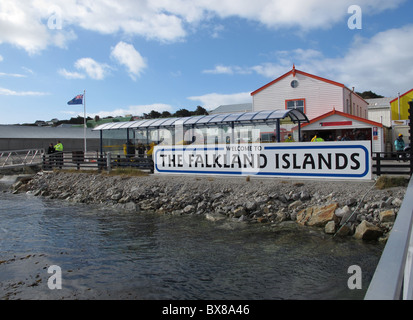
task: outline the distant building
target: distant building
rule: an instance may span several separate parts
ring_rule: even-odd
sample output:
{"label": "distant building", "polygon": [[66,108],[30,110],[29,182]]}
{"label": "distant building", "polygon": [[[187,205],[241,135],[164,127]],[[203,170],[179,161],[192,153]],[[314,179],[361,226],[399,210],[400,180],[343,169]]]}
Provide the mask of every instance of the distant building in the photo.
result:
{"label": "distant building", "polygon": [[391,116],[393,121],[402,120],[408,120],[408,116],[409,114],[408,112],[409,108],[408,101],[412,101],[413,99],[413,88],[405,93],[397,97],[390,101],[391,109]]}
{"label": "distant building", "polygon": [[221,114],[243,112],[251,112],[253,107],[252,103],[244,103],[242,104],[220,105],[220,106],[213,110],[208,113],[210,114]]}
{"label": "distant building", "polygon": [[[44,148],[46,151],[50,143],[56,144],[57,140],[59,140],[63,143],[64,151],[76,151],[83,150],[84,142],[84,129],[79,127],[50,127],[7,125],[0,125],[0,151],[32,149]],[[88,151],[95,151],[99,150],[100,137],[98,132],[87,129],[86,133],[87,141],[87,147]]]}
{"label": "distant building", "polygon": [[47,122],[42,120],[37,120],[35,123],[35,125],[40,126],[47,126]]}
{"label": "distant building", "polygon": [[391,127],[391,113],[390,102],[395,98],[389,97],[384,98],[365,99],[368,103],[368,119],[382,124],[387,127]]}

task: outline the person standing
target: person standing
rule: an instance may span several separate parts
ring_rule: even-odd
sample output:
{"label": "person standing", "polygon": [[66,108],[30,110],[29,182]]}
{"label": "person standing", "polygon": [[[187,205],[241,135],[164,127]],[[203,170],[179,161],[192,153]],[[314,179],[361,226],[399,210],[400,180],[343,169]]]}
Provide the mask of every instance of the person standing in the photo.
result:
{"label": "person standing", "polygon": [[55,157],[56,161],[56,166],[59,166],[60,169],[62,169],[63,163],[63,145],[59,139],[57,143],[54,147],[56,155]]}
{"label": "person standing", "polygon": [[286,137],[285,142],[295,142],[295,141],[291,134],[288,134],[287,139]]}
{"label": "person standing", "polygon": [[396,139],[394,144],[397,155],[398,160],[400,160],[402,159],[405,146],[404,140],[403,139],[403,135],[401,134],[400,133],[397,139]]}
{"label": "person standing", "polygon": [[314,134],[316,135],[311,139],[311,142],[323,142],[325,141],[322,137],[318,136],[318,133]]}
{"label": "person standing", "polygon": [[55,149],[52,142],[51,144],[50,142],[47,152],[47,157],[46,168],[48,169],[52,169],[54,161],[54,157]]}

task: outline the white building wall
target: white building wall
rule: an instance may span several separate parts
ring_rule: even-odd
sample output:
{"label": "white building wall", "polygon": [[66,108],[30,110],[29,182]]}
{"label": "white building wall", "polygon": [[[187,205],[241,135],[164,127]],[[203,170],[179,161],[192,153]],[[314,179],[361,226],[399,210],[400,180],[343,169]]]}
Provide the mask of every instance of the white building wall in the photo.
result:
{"label": "white building wall", "polygon": [[[334,109],[344,112],[343,107],[343,90],[344,88],[333,84],[297,73],[295,77],[291,74],[256,93],[253,97],[253,111],[258,111],[276,109],[286,109],[286,100],[305,99],[305,113],[310,120]],[[299,84],[297,88],[291,88],[291,82],[296,79]]]}
{"label": "white building wall", "polygon": [[389,109],[385,109],[379,108],[375,109],[369,108],[368,111],[368,118],[369,120],[377,122],[383,124],[384,126],[391,127],[391,115]]}

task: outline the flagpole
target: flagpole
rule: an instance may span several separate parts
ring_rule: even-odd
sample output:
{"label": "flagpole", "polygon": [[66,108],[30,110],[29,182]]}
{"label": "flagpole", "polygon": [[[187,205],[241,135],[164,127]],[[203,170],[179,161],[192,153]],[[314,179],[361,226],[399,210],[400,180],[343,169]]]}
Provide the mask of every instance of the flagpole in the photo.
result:
{"label": "flagpole", "polygon": [[83,100],[84,112],[84,156],[86,157],[87,146],[86,133],[87,124],[86,121],[86,111],[85,94],[86,90],[84,90]]}

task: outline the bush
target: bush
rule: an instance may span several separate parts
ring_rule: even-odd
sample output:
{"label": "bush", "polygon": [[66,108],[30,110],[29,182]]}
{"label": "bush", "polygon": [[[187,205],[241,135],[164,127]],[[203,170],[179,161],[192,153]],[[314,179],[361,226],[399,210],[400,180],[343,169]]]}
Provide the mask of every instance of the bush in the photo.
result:
{"label": "bush", "polygon": [[377,189],[382,190],[387,188],[398,187],[407,187],[408,183],[409,183],[409,179],[402,177],[395,176],[390,177],[390,176],[383,175],[378,178],[377,183],[376,185]]}

